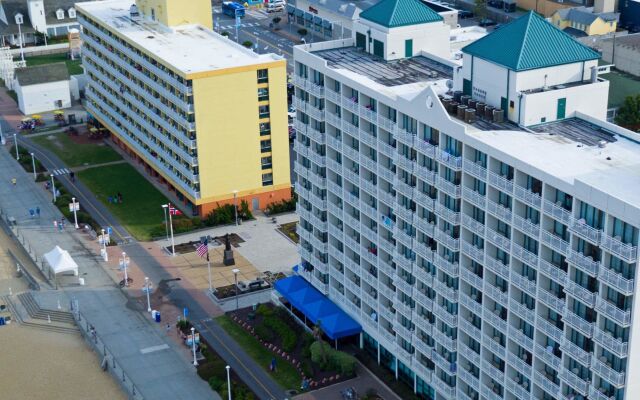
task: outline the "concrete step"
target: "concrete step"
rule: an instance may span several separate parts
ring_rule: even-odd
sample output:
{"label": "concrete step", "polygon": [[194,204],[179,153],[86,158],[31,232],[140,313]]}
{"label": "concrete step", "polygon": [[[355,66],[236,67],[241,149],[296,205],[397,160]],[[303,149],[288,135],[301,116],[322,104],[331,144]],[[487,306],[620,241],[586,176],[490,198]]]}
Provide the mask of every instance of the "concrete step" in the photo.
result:
{"label": "concrete step", "polygon": [[79,333],[79,329],[77,328],[64,327],[43,323],[23,322],[22,324],[23,326],[37,329],[44,330],[50,332],[70,334],[75,334]]}
{"label": "concrete step", "polygon": [[25,308],[32,319],[48,320],[75,325],[75,321],[71,313],[65,311],[42,309],[36,301],[32,294],[29,292],[18,294],[19,300]]}

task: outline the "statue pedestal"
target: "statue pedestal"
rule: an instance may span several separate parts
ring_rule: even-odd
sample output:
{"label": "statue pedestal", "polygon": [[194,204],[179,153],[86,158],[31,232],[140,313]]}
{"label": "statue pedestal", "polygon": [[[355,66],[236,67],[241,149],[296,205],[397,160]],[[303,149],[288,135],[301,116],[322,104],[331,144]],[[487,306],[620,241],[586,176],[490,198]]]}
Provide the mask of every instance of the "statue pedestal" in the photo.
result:
{"label": "statue pedestal", "polygon": [[224,251],[223,264],[226,266],[230,266],[235,265],[234,255],[233,254],[233,250],[226,250]]}

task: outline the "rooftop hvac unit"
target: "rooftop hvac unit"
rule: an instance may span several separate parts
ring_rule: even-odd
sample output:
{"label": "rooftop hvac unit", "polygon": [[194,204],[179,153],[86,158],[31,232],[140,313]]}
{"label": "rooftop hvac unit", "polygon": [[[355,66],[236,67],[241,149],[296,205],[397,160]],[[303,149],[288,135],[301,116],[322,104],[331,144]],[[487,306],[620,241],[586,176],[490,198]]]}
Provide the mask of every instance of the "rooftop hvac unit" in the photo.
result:
{"label": "rooftop hvac unit", "polygon": [[476,107],[475,107],[477,111],[478,114],[477,115],[481,117],[484,116],[484,115],[486,104],[482,102],[477,102]]}
{"label": "rooftop hvac unit", "polygon": [[465,105],[459,105],[457,109],[457,117],[461,119],[463,119],[465,115],[465,111],[467,108],[467,106]]}
{"label": "rooftop hvac unit", "polygon": [[478,102],[476,100],[470,99],[469,98],[468,103],[469,108],[471,108],[475,109]]}
{"label": "rooftop hvac unit", "polygon": [[454,91],[454,96],[453,96],[455,101],[459,103],[461,102],[461,98],[463,93],[462,91]]}
{"label": "rooftop hvac unit", "polygon": [[471,96],[467,95],[462,95],[461,98],[461,103],[464,105],[468,105],[468,103],[471,98]]}
{"label": "rooftop hvac unit", "polygon": [[493,121],[499,123],[505,122],[504,121],[504,114],[503,110],[499,109],[494,109],[493,112]]}
{"label": "rooftop hvac unit", "polygon": [[493,111],[495,108],[495,107],[488,105],[486,105],[484,111],[484,115],[485,119],[490,120],[494,119],[493,118]]}
{"label": "rooftop hvac unit", "polygon": [[450,108],[449,110],[450,114],[451,114],[455,115],[457,112],[457,108],[458,110],[459,103],[455,101],[452,101],[450,104]]}
{"label": "rooftop hvac unit", "polygon": [[474,109],[468,108],[465,110],[464,121],[468,123],[474,123],[476,119],[476,110]]}

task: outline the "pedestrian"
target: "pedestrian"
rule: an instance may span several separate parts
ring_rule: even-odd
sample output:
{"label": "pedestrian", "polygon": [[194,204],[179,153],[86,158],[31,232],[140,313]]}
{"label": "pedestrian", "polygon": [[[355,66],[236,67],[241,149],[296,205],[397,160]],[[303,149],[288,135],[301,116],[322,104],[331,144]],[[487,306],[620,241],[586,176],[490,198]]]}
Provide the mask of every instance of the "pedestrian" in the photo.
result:
{"label": "pedestrian", "polygon": [[17,180],[14,176],[11,180],[13,186],[16,186],[17,182]]}
{"label": "pedestrian", "polygon": [[41,210],[40,210],[39,206],[37,206],[35,212],[36,210],[36,216],[39,217],[40,217]]}
{"label": "pedestrian", "polygon": [[70,172],[69,174],[71,182],[75,182],[75,174],[74,172]]}
{"label": "pedestrian", "polygon": [[108,196],[108,203],[112,203],[112,196]]}
{"label": "pedestrian", "polygon": [[118,192],[117,194],[118,202],[121,203],[122,203],[122,196],[121,192]]}
{"label": "pedestrian", "polygon": [[166,334],[169,335],[170,335],[171,326],[168,322],[166,325]]}
{"label": "pedestrian", "polygon": [[56,220],[53,221],[54,229],[57,229],[58,227],[58,221]]}

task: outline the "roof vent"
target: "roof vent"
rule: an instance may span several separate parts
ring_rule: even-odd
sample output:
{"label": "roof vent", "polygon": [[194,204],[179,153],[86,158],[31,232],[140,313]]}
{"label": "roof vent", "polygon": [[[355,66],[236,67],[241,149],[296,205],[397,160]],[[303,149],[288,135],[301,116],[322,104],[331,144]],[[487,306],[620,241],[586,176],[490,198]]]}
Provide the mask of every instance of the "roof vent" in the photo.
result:
{"label": "roof vent", "polygon": [[606,160],[611,160],[611,157],[606,157]]}
{"label": "roof vent", "polygon": [[602,140],[598,142],[598,147],[601,148],[605,148],[607,143],[607,141],[603,140]]}
{"label": "roof vent", "polygon": [[133,4],[130,8],[130,14],[131,18],[139,18],[140,16],[140,14],[137,6],[135,5],[137,4]]}

